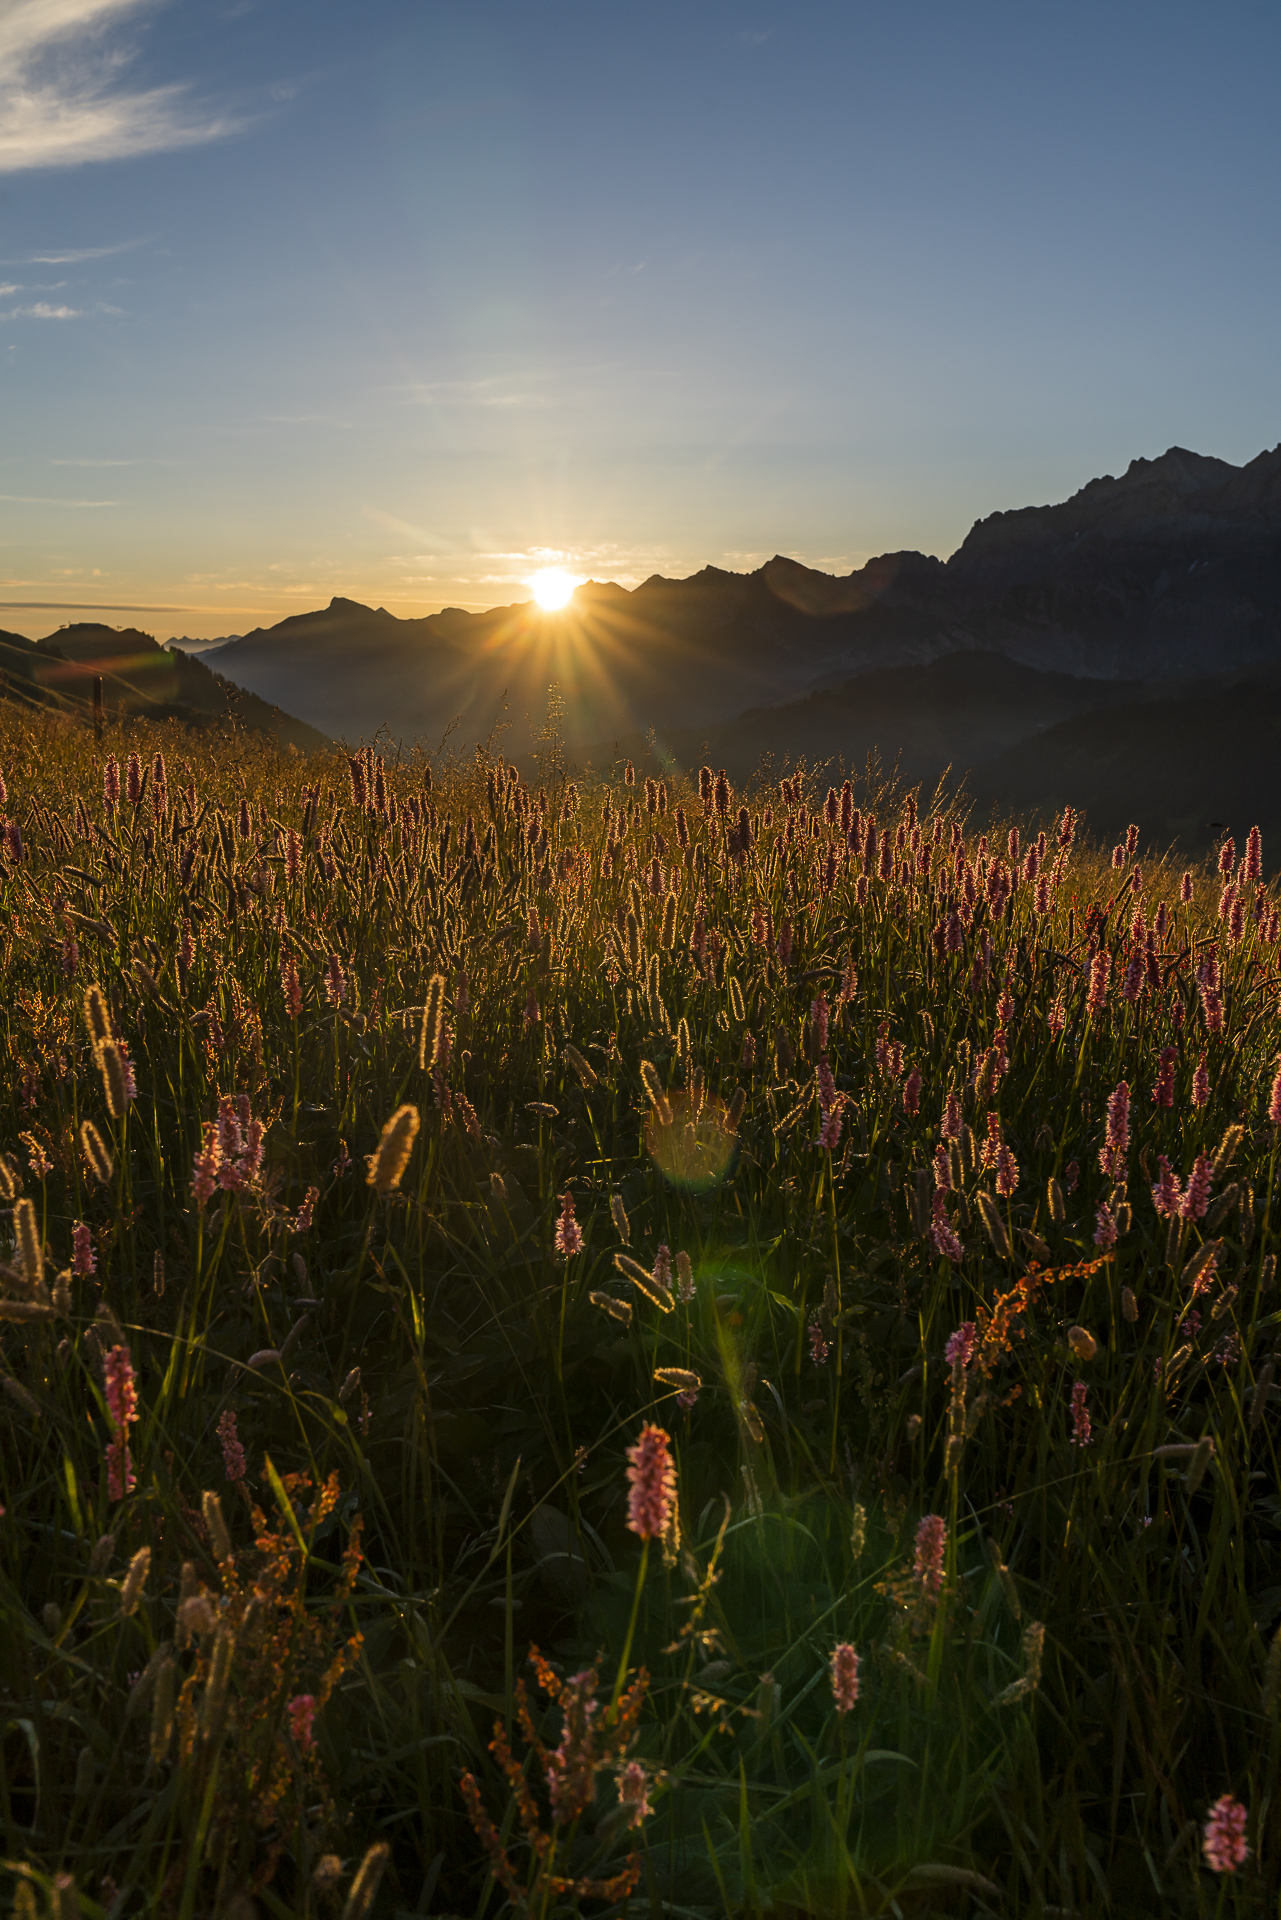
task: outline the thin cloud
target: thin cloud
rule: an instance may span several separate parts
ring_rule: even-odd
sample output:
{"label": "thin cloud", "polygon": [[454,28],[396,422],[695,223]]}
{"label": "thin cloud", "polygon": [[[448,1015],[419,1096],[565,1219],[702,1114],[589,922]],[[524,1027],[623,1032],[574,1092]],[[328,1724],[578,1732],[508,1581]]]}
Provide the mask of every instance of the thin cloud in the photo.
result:
{"label": "thin cloud", "polygon": [[86,508],[109,508],[124,504],[117,500],[104,500],[70,499],[58,497],[32,496],[22,496],[5,493],[0,493],[0,501],[15,504],[36,504],[46,506],[81,509]]}
{"label": "thin cloud", "polygon": [[151,236],[132,239],[107,246],[43,252],[7,259],[0,263],[6,265],[46,265],[77,264],[100,259],[134,250],[151,243]]}
{"label": "thin cloud", "polygon": [[14,307],[0,313],[0,321],[27,318],[42,320],[64,320],[82,317],[83,311],[65,305],[55,307],[45,302],[37,302],[30,305]]}
{"label": "thin cloud", "polygon": [[108,44],[110,30],[143,10],[149,0],[11,0],[0,8],[0,173],[118,159],[205,143],[236,131],[240,123],[191,101],[183,84],[131,90],[123,79],[132,53],[117,41]]}

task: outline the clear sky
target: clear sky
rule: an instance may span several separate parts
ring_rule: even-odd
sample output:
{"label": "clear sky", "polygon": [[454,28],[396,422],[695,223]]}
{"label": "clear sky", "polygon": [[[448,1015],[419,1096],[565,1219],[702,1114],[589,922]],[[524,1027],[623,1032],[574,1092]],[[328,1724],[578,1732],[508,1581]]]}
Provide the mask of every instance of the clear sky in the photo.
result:
{"label": "clear sky", "polygon": [[546,563],[626,584],[711,563],[746,569],[779,550],[837,572],[904,545],[947,555],[982,513],[1052,498],[1176,443],[1242,463],[1281,438],[1281,143],[1276,136],[1281,12],[1274,0],[1062,0],[264,0],[0,0],[0,625],[35,635],[96,606],[162,636],[234,633],[345,594],[405,613],[524,600],[529,571]]}

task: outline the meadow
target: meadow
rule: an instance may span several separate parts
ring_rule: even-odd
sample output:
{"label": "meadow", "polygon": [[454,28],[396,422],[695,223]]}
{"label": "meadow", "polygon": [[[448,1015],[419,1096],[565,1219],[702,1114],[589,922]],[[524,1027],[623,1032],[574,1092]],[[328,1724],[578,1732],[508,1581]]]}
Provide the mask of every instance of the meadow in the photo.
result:
{"label": "meadow", "polygon": [[1281,1499],[1277,1484],[1278,903],[1256,835],[1191,871],[1139,844],[1087,845],[1073,816],[995,829],[952,800],[799,770],[740,794],[710,769],[688,783],[648,766],[575,782],[550,727],[529,778],[500,755],[283,754],[250,734],[109,723],[104,733],[8,707],[0,715],[4,1072],[0,1079],[0,1890],[18,1916],[670,1915],[1253,1915],[1280,1910]]}

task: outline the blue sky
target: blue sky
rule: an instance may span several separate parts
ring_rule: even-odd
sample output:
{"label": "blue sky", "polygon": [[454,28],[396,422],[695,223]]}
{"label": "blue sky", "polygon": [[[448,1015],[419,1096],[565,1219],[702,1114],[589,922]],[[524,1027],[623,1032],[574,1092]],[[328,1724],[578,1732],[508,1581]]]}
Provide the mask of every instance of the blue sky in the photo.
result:
{"label": "blue sky", "polygon": [[904,545],[946,555],[989,510],[1066,496],[1090,478],[1179,443],[1241,463],[1281,438],[1279,159],[1275,122],[1281,12],[1274,4],[995,4],[686,0],[0,0],[0,626],[39,634],[91,604],[163,636],[237,632],[344,593],[407,613],[528,598],[525,577],[546,562],[625,583],[712,563],[746,569],[779,550],[835,571]]}

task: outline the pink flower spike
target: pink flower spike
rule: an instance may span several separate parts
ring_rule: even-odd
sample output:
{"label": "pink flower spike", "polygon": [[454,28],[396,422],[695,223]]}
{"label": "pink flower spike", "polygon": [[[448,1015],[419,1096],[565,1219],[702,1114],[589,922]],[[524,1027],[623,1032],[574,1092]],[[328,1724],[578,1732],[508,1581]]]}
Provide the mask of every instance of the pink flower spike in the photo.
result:
{"label": "pink flower spike", "polygon": [[1268,1119],[1273,1126],[1281,1127],[1281,1064],[1279,1064],[1271,1089],[1268,1111]]}
{"label": "pink flower spike", "polygon": [[236,1415],[230,1408],[221,1415],[217,1425],[217,1431],[222,1450],[227,1481],[232,1483],[243,1482],[246,1478],[246,1461],[243,1447],[238,1437]]}
{"label": "pink flower spike", "polygon": [[96,1258],[91,1231],[83,1222],[76,1222],[73,1229],[73,1247],[72,1270],[76,1275],[90,1275],[96,1271]]}
{"label": "pink flower spike", "polygon": [[316,1701],[311,1694],[300,1694],[289,1701],[286,1708],[291,1736],[302,1751],[307,1752],[314,1744],[313,1726],[316,1712]]}
{"label": "pink flower spike", "polygon": [[945,1358],[949,1367],[955,1369],[958,1365],[962,1368],[967,1368],[973,1355],[976,1342],[976,1326],[974,1321],[964,1323],[953,1332],[945,1345]]}
{"label": "pink flower spike", "polygon": [[1203,1854],[1207,1864],[1214,1872],[1222,1874],[1235,1872],[1245,1861],[1250,1851],[1245,1839],[1248,1810],[1230,1794],[1224,1794],[1214,1804],[1205,1825],[1203,1837]]}
{"label": "pink flower spike", "polygon": [[915,1532],[914,1553],[914,1572],[924,1591],[931,1597],[936,1597],[941,1590],[944,1578],[944,1562],[947,1533],[946,1521],[939,1515],[927,1515],[919,1522]]}
{"label": "pink flower spike", "polygon": [[668,1434],[656,1425],[645,1424],[637,1442],[627,1452],[630,1489],[627,1526],[644,1540],[663,1536],[667,1529],[676,1488],[676,1471],[670,1456],[670,1444]]}
{"label": "pink flower spike", "polygon": [[112,1501],[122,1500],[136,1485],[128,1445],[128,1426],[138,1420],[137,1392],[129,1347],[117,1344],[106,1351],[103,1361],[104,1396],[113,1431],[106,1455],[108,1494]]}
{"label": "pink flower spike", "polygon": [[830,1664],[832,1692],[837,1713],[843,1715],[853,1710],[857,1702],[859,1693],[859,1656],[851,1643],[838,1643],[832,1652]]}
{"label": "pink flower spike", "polygon": [[1091,1440],[1091,1420],[1086,1406],[1087,1390],[1085,1383],[1078,1381],[1073,1386],[1071,1398],[1071,1409],[1073,1428],[1071,1442],[1072,1446],[1083,1447],[1089,1445]]}
{"label": "pink flower spike", "polygon": [[650,1781],[642,1762],[631,1760],[624,1765],[618,1776],[618,1786],[620,1806],[627,1808],[629,1813],[627,1826],[632,1829],[638,1828],[651,1811],[649,1799]]}
{"label": "pink flower spike", "polygon": [[581,1230],[576,1220],[572,1194],[567,1190],[561,1198],[561,1210],[555,1231],[554,1242],[556,1251],[567,1260],[582,1252],[583,1240]]}

